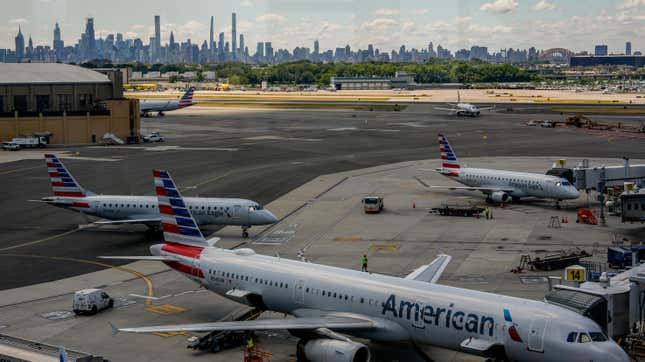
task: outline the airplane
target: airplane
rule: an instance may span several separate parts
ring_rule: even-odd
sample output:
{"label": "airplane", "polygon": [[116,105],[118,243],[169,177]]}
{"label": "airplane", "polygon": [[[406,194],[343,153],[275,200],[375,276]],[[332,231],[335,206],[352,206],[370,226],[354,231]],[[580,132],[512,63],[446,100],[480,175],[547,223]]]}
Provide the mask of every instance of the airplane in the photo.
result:
{"label": "airplane", "polygon": [[442,162],[442,167],[434,170],[445,176],[466,186],[430,186],[434,188],[445,188],[453,190],[464,190],[479,191],[485,193],[487,202],[504,203],[511,201],[518,201],[523,197],[533,197],[551,199],[555,199],[557,208],[561,200],[576,199],[580,196],[579,191],[566,179],[555,176],[533,173],[474,168],[462,166],[444,134],[438,132],[438,138]]}
{"label": "airplane", "polygon": [[140,100],[140,112],[142,117],[148,117],[150,112],[158,112],[158,116],[163,116],[166,114],[163,112],[171,111],[191,106],[195,103],[192,101],[195,89],[194,87],[190,87],[179,100]]}
{"label": "airplane", "polygon": [[[45,197],[38,201],[62,208],[105,219],[93,223],[98,225],[119,224],[143,224],[153,229],[159,228],[162,218],[158,210],[157,197],[151,196],[98,195],[82,187],[75,179],[60,160],[53,154],[46,154],[45,158],[54,195]],[[242,237],[249,237],[248,230],[252,225],[266,225],[276,223],[278,220],[271,212],[255,201],[243,199],[192,197],[185,200],[200,225],[238,225],[242,227]]]}
{"label": "airplane", "polygon": [[473,104],[469,103],[462,103],[460,99],[460,94],[458,91],[458,99],[456,104],[449,104],[453,108],[433,107],[433,109],[437,110],[450,112],[451,114],[459,116],[468,116],[475,117],[480,115],[481,111],[485,111],[494,109],[494,107],[487,107],[481,108]]}
{"label": "airplane", "polygon": [[297,353],[299,360],[317,361],[370,361],[370,348],[350,337],[369,339],[374,342],[406,342],[438,346],[471,354],[514,361],[629,361],[627,354],[614,341],[609,340],[594,321],[573,311],[544,302],[436,284],[452,257],[441,254],[429,264],[421,266],[403,278],[256,254],[251,248],[229,250],[216,247],[217,239],[205,240],[169,173],[163,170],[153,170],[155,188],[159,201],[165,243],[150,246],[151,256],[104,256],[99,258],[108,259],[161,261],[198,284],[224,297],[259,309],[288,314],[294,318],[267,319],[119,328],[111,324],[112,332],[153,333],[176,331],[197,332],[229,331],[286,330],[299,338]]}

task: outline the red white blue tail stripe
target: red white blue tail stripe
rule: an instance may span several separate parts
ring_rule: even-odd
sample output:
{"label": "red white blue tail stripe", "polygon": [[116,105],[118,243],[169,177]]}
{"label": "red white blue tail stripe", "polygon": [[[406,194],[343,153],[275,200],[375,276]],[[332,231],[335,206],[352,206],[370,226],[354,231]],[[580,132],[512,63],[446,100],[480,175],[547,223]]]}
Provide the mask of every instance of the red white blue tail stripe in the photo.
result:
{"label": "red white blue tail stripe", "polygon": [[451,176],[458,176],[458,172],[461,167],[461,165],[448,141],[447,137],[442,133],[438,133],[438,139],[439,143],[442,162],[442,168]]}
{"label": "red white blue tail stripe", "polygon": [[68,171],[61,161],[53,154],[45,154],[45,159],[49,174],[54,195],[56,196],[73,197],[85,197],[86,193],[83,189]]}
{"label": "red white blue tail stripe", "polygon": [[180,107],[184,107],[189,106],[193,104],[192,100],[194,93],[195,89],[194,87],[190,87],[181,98],[178,103]]}
{"label": "red white blue tail stripe", "polygon": [[168,171],[160,170],[153,170],[154,179],[156,194],[158,198],[159,209],[161,216],[161,224],[164,236],[164,240],[168,243],[173,243],[194,246],[203,247],[208,245],[203,236],[194,219],[185,204],[179,192]]}

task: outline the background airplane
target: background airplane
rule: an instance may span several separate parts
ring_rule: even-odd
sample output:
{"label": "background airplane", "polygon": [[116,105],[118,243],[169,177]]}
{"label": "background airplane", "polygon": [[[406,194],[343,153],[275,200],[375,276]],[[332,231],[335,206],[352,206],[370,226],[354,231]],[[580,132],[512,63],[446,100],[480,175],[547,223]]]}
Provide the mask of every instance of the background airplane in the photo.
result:
{"label": "background airplane", "polygon": [[364,344],[354,341],[350,337],[365,338],[377,342],[408,342],[433,345],[501,360],[522,361],[629,361],[627,354],[615,343],[607,338],[595,322],[570,310],[543,302],[441,285],[436,283],[449,262],[451,256],[441,255],[429,264],[422,266],[403,278],[364,272],[255,254],[251,249],[221,249],[206,241],[167,171],[154,170],[154,177],[162,219],[165,244],[151,246],[152,256],[102,257],[108,259],[153,260],[161,261],[204,287],[229,299],[262,309],[289,314],[296,318],[254,320],[124,328],[113,327],[113,332],[154,333],[175,331],[286,330],[300,338],[297,354],[300,360],[333,362],[348,361],[370,361],[370,351]]}
{"label": "background airplane", "polygon": [[458,91],[458,100],[456,104],[448,104],[452,108],[438,107],[433,107],[433,109],[441,111],[445,111],[449,112],[454,115],[461,116],[468,116],[475,117],[480,115],[481,111],[486,111],[491,110],[495,107],[488,107],[480,108],[473,104],[469,103],[462,103],[460,99],[460,94]]}
{"label": "background airplane", "polygon": [[447,138],[443,133],[439,133],[438,138],[442,163],[442,167],[436,170],[443,175],[466,186],[432,186],[432,188],[464,189],[465,190],[480,191],[487,195],[487,201],[502,203],[508,202],[512,200],[517,201],[523,197],[533,197],[551,199],[555,199],[558,206],[560,200],[576,199],[580,196],[579,192],[570,182],[563,178],[555,176],[533,173],[474,168],[462,166],[449,143]]}
{"label": "background airplane", "polygon": [[148,117],[151,112],[158,112],[158,116],[164,116],[164,112],[171,111],[191,106],[194,104],[192,101],[195,89],[194,87],[190,87],[179,100],[148,100],[144,99],[140,100],[140,112],[143,117]]}
{"label": "background airplane", "polygon": [[[54,195],[43,197],[41,201],[51,205],[79,212],[83,214],[102,218],[107,220],[97,221],[93,224],[144,224],[153,228],[158,228],[162,220],[158,208],[157,197],[150,196],[98,195],[83,188],[75,179],[60,160],[54,154],[46,154],[45,159],[50,177]],[[186,203],[200,225],[238,225],[242,227],[244,237],[248,237],[248,230],[251,226],[272,224],[279,221],[271,212],[255,201],[243,199],[225,198],[186,197]]]}

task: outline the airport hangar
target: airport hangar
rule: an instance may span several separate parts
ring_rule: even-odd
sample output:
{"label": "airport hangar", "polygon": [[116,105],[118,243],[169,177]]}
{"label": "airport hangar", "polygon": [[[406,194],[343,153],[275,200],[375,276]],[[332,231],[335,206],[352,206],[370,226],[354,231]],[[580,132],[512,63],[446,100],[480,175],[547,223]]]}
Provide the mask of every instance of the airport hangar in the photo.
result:
{"label": "airport hangar", "polygon": [[86,144],[95,142],[107,132],[122,138],[139,133],[140,124],[138,100],[126,100],[123,96],[121,71],[115,70],[100,72],[68,64],[22,63],[18,64],[0,64],[0,140],[10,140],[14,137],[20,136],[51,133],[50,144]]}

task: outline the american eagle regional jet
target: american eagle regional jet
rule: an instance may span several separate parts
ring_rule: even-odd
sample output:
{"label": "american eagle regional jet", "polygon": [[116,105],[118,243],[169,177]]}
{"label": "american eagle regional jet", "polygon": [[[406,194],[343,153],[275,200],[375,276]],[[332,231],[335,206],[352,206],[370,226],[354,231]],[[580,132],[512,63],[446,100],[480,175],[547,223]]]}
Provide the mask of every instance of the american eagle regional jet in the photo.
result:
{"label": "american eagle regional jet", "polygon": [[453,190],[467,190],[484,192],[488,201],[499,203],[505,203],[512,200],[516,201],[524,197],[532,197],[554,199],[559,207],[559,201],[573,199],[577,199],[580,195],[579,191],[567,180],[560,177],[542,174],[466,167],[458,160],[444,133],[438,133],[438,139],[442,163],[442,167],[436,170],[443,175],[466,186],[432,186],[432,188],[445,188]]}
{"label": "american eagle regional jet", "polygon": [[403,278],[260,255],[247,248],[232,250],[215,247],[216,240],[205,240],[167,170],[153,170],[165,243],[151,246],[152,256],[103,257],[117,259],[161,261],[198,284],[226,298],[262,309],[289,314],[294,318],[199,323],[143,327],[113,328],[113,332],[150,333],[177,331],[205,332],[231,330],[286,330],[300,338],[296,353],[301,360],[334,362],[349,361],[362,362],[370,360],[369,347],[351,338],[365,338],[377,342],[405,342],[434,345],[467,353],[512,361],[585,361],[628,362],[630,357],[613,341],[608,339],[595,322],[573,311],[543,302],[441,285],[436,283],[452,257],[440,254],[433,262],[422,266]]}
{"label": "american eagle regional jet", "polygon": [[179,100],[140,100],[140,112],[142,116],[147,117],[149,116],[149,113],[158,112],[158,116],[164,116],[166,112],[188,107],[194,105],[193,101],[192,101],[195,89],[194,87],[190,87],[183,95]]}
{"label": "american eagle regional jet", "polygon": [[[152,228],[158,228],[162,220],[155,196],[105,195],[98,195],[82,187],[75,179],[60,160],[54,154],[46,154],[45,159],[53,191],[53,196],[43,197],[40,202],[104,219],[93,223],[98,225],[115,224],[144,224]],[[248,230],[251,226],[272,224],[279,221],[271,212],[255,201],[243,199],[222,198],[191,197],[186,199],[186,203],[200,225],[238,225],[242,227],[243,237],[248,237]]]}

